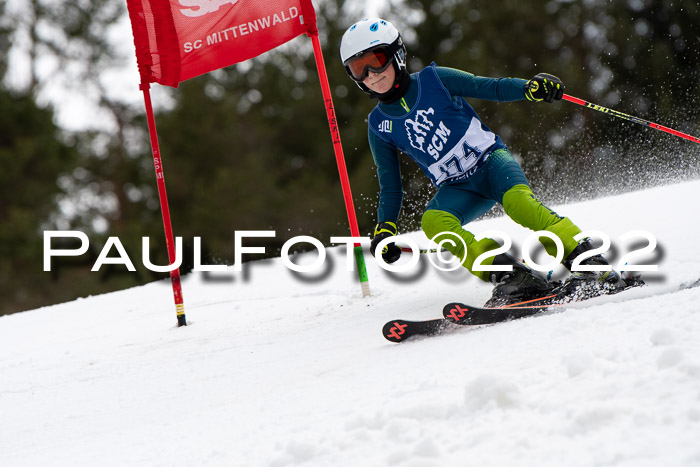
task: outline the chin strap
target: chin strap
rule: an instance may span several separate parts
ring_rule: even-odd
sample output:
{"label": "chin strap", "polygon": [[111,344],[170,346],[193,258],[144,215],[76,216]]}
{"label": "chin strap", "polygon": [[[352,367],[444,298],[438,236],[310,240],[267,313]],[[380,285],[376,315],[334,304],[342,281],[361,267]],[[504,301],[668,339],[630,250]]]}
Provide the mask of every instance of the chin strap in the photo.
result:
{"label": "chin strap", "polygon": [[404,96],[407,89],[410,83],[410,76],[405,68],[399,69],[397,65],[394,62],[394,66],[396,70],[396,77],[392,89],[383,94],[379,94],[370,90],[363,85],[361,87],[369,96],[370,98],[379,100],[383,103],[388,104],[392,103]]}

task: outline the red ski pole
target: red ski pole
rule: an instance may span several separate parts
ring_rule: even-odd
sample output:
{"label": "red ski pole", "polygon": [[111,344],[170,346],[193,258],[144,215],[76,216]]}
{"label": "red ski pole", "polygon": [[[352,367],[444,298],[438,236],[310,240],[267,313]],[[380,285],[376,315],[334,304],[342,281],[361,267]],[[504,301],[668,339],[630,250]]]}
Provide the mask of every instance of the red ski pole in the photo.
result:
{"label": "red ski pole", "polygon": [[562,98],[570,102],[608,114],[620,118],[639,124],[653,128],[692,141],[696,143],[700,143],[700,138],[695,137],[667,127],[633,116],[611,109],[595,104],[586,101],[575,97],[564,94]]}

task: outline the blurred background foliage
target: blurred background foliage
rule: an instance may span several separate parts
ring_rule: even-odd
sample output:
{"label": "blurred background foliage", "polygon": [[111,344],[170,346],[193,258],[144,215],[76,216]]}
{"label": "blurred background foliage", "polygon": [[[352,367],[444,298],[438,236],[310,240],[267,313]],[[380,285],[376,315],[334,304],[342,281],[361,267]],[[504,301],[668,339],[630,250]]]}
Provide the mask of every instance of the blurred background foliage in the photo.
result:
{"label": "blurred background foliage", "polygon": [[[29,0],[23,8],[10,13],[2,2],[0,8],[0,78],[0,315],[145,283],[164,277],[142,267],[141,238],[150,237],[152,262],[165,265],[167,257],[143,106],[109,96],[100,70],[124,62],[106,32],[126,15],[124,0]],[[287,239],[304,233],[327,243],[330,237],[350,234],[310,43],[304,36],[258,58],[184,82],[178,89],[163,92],[169,103],[160,107],[156,118],[175,235],[183,237],[185,246],[183,274],[192,268],[192,237],[202,236],[205,263],[232,263],[234,230],[275,230],[277,236],[264,244],[272,257]],[[405,0],[384,2],[378,12],[397,25],[406,39],[411,72],[434,62],[484,76],[530,78],[540,71],[561,77],[571,95],[696,135],[700,118],[700,4],[686,0],[598,0],[568,1]],[[699,176],[699,148],[690,142],[571,104],[496,103],[470,100],[484,122],[504,139],[527,173],[536,192],[549,205],[591,198]],[[314,0],[361,232],[367,235],[374,227],[378,186],[367,144],[366,116],[374,105],[346,76],[337,54],[341,35],[350,24],[366,15],[358,2]],[[72,82],[98,89],[94,99],[110,124],[81,130],[61,128],[51,103],[52,76],[40,72],[45,61],[70,74]],[[399,228],[403,231],[418,230],[423,207],[435,191],[412,163],[403,157],[405,201]],[[86,232],[91,240],[89,253],[83,257],[54,259],[52,272],[43,272],[43,231],[72,229]],[[89,271],[109,236],[118,236],[138,270],[129,274],[123,266],[104,266],[99,273]],[[18,48],[28,66],[24,78],[17,81],[8,56]]]}

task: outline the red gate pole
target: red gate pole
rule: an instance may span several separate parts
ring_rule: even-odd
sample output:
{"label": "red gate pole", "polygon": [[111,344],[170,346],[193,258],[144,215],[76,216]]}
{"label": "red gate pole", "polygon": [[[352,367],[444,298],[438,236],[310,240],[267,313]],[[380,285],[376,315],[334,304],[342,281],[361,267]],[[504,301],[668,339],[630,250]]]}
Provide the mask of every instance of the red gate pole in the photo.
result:
{"label": "red gate pole", "polygon": [[[143,83],[139,86],[143,93],[147,116],[148,125],[158,189],[160,204],[162,215],[169,259],[170,264],[174,264],[176,260],[176,253],[165,184],[162,164],[162,160],[160,154],[155,122],[149,90],[150,86],[148,83]],[[175,268],[170,273],[177,318],[178,327],[187,325],[185,314],[179,268]]]}
{"label": "red gate pole", "polygon": [[[327,116],[342,187],[346,210],[352,237],[360,237],[358,225],[346,166],[336,117],[326,70],[317,30],[306,34],[311,38],[314,51],[314,56],[324,99]],[[365,262],[361,245],[357,242],[354,246],[355,257],[362,290],[363,297],[370,296],[370,292]]]}

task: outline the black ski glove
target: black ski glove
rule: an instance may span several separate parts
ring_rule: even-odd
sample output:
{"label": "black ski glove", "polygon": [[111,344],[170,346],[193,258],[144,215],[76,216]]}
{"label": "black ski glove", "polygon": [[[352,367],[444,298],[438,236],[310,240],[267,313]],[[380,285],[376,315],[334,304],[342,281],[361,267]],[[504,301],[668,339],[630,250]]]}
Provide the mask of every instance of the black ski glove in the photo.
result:
{"label": "black ski glove", "polygon": [[524,85],[526,98],[530,101],[535,101],[539,102],[543,100],[546,102],[550,103],[554,100],[561,100],[564,92],[564,84],[558,77],[544,73],[539,73]]}
{"label": "black ski glove", "polygon": [[[380,241],[397,234],[397,227],[395,223],[391,222],[381,222],[376,225],[373,237],[371,242],[370,251],[373,256],[376,256],[375,251]],[[384,261],[389,264],[398,260],[402,251],[395,243],[391,242],[384,247],[381,253]]]}

